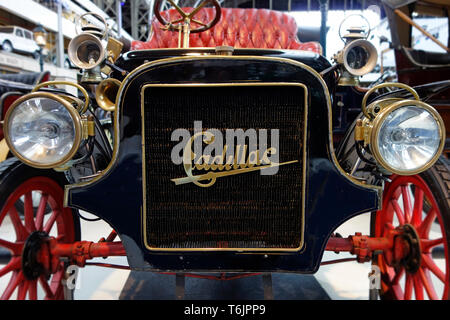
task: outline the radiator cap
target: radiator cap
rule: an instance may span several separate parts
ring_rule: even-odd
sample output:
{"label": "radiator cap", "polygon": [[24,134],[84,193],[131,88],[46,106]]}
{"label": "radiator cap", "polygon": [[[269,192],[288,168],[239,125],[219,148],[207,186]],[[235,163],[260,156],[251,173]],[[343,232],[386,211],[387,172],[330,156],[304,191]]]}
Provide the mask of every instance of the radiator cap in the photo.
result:
{"label": "radiator cap", "polygon": [[234,47],[230,46],[216,46],[215,49],[216,54],[219,55],[226,55],[230,56],[232,55],[234,51]]}

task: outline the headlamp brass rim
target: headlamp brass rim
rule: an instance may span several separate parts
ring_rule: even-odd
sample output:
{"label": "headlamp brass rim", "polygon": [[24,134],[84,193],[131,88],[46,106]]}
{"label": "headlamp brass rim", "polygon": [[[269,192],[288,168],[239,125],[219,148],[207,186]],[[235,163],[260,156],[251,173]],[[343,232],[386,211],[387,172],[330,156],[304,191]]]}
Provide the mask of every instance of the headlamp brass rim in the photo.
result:
{"label": "headlamp brass rim", "polygon": [[[69,102],[55,94],[44,92],[36,92],[32,93],[29,93],[18,99],[13,103],[5,114],[4,127],[4,134],[6,142],[12,154],[24,163],[32,167],[40,169],[49,169],[61,166],[73,158],[78,150],[82,139],[82,130],[81,117],[73,106]],[[17,106],[26,101],[35,98],[45,98],[54,100],[63,105],[69,113],[73,120],[75,131],[75,137],[73,145],[70,151],[59,161],[49,164],[42,164],[31,161],[23,156],[15,150],[14,146],[10,139],[9,132],[9,123],[11,115]]]}
{"label": "headlamp brass rim", "polygon": [[[421,101],[413,100],[403,100],[381,110],[377,117],[372,120],[372,126],[370,134],[370,148],[375,159],[381,166],[390,172],[400,175],[413,175],[418,174],[432,167],[442,153],[445,145],[445,126],[443,120],[435,108]],[[415,106],[426,110],[431,114],[438,124],[440,139],[440,144],[435,154],[427,164],[418,169],[410,170],[399,170],[394,168],[384,161],[379,151],[378,138],[380,129],[386,118],[389,114],[398,109],[407,106]]]}

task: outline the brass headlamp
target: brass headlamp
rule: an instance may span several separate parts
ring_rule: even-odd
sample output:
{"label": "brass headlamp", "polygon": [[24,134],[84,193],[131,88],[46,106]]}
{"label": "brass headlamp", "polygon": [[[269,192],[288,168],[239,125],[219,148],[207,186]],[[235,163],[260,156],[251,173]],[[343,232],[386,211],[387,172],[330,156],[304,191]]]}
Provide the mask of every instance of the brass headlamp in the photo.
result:
{"label": "brass headlamp", "polygon": [[[89,98],[86,91],[76,83],[55,81],[41,84],[35,87],[32,93],[25,95],[14,102],[8,110],[5,116],[4,125],[5,140],[12,153],[23,162],[30,166],[42,169],[59,167],[70,161],[78,151],[82,141],[89,137],[89,125],[86,118],[79,114],[85,111],[89,102]],[[41,87],[55,84],[72,85],[80,89],[86,98],[84,102],[77,98],[69,95],[46,92],[37,92]]]}
{"label": "brass headlamp", "polygon": [[[376,162],[387,171],[401,175],[413,175],[424,171],[431,167],[437,160],[442,152],[445,142],[445,128],[444,123],[438,112],[431,106],[421,101],[416,91],[407,85],[396,83],[384,83],[373,88],[366,93],[362,105],[362,110],[365,117],[357,123],[355,131],[355,140],[369,149]],[[408,99],[390,98],[377,100],[366,106],[367,99],[373,92],[383,87],[397,87],[407,90],[414,96],[415,100]]]}

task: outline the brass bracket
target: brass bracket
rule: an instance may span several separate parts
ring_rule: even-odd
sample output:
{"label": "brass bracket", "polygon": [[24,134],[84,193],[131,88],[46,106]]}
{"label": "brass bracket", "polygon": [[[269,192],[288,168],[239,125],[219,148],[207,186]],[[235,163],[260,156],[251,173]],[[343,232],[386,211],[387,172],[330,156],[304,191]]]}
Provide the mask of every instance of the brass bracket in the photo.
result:
{"label": "brass bracket", "polygon": [[88,124],[87,116],[82,116],[81,120],[82,134],[82,139],[85,140],[89,137],[89,133]]}
{"label": "brass bracket", "polygon": [[81,122],[82,128],[82,139],[85,140],[91,137],[95,136],[95,124],[94,119],[92,115],[88,115],[90,116],[82,116]]}
{"label": "brass bracket", "polygon": [[370,142],[370,135],[372,128],[371,123],[366,117],[364,120],[360,119],[357,120],[355,128],[355,134],[354,132],[356,142],[364,142],[364,147],[366,147]]}
{"label": "brass bracket", "polygon": [[356,123],[355,130],[355,141],[363,141],[364,139],[364,134],[363,121],[360,119],[358,119]]}
{"label": "brass bracket", "polygon": [[94,137],[95,135],[95,126],[94,117],[91,115],[89,115],[87,120],[87,124],[88,136],[90,137]]}

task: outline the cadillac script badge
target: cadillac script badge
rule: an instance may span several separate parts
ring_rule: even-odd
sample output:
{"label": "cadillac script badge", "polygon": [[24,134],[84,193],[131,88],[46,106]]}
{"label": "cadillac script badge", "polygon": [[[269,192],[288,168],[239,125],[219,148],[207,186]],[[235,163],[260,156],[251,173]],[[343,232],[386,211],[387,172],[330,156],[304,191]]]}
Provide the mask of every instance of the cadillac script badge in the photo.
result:
{"label": "cadillac script badge", "polygon": [[[295,160],[279,163],[279,129],[271,129],[271,147],[267,147],[268,129],[246,129],[225,129],[225,144],[222,132],[217,129],[210,129],[203,131],[201,122],[197,120],[194,124],[194,136],[190,135],[189,131],[185,129],[176,129],[172,135],[172,140],[176,141],[182,138],[181,142],[172,149],[172,161],[176,164],[183,164],[186,176],[170,180],[177,185],[192,183],[200,187],[210,187],[215,184],[218,178],[242,174],[255,171],[260,171],[261,175],[275,175],[278,171],[278,167],[299,162]],[[203,142],[207,145],[203,150],[202,146]]]}

